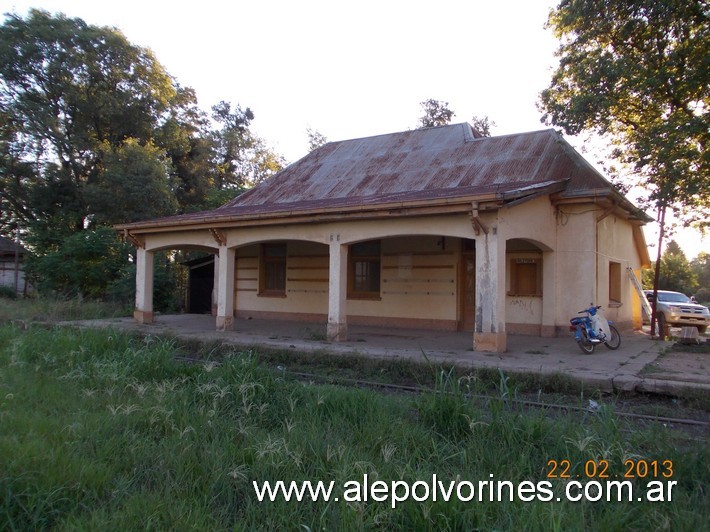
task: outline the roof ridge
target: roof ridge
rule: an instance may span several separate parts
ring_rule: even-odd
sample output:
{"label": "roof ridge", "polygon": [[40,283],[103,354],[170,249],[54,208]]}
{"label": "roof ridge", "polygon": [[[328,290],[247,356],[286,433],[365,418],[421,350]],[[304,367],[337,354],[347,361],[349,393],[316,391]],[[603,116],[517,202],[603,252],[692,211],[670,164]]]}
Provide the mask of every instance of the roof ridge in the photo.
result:
{"label": "roof ridge", "polygon": [[340,140],[330,141],[323,145],[324,146],[330,144],[339,144],[378,138],[403,134],[418,134],[436,129],[451,128],[463,125],[471,125],[466,122],[460,122],[462,123],[448,124],[423,128],[407,129],[405,130],[395,131],[373,135],[369,135],[345,139]]}
{"label": "roof ridge", "polygon": [[[323,145],[346,143],[371,139],[375,139],[388,136],[403,134],[416,134],[439,129],[461,127],[465,130],[464,135],[467,137],[466,131],[474,131],[472,125],[466,121],[424,128],[419,128],[395,131],[373,135],[369,135],[327,142]],[[470,140],[480,140],[509,137],[514,136],[521,136],[537,134],[546,132],[559,133],[553,128],[544,128],[523,132],[500,134],[502,135],[492,135],[488,137],[474,137]]]}

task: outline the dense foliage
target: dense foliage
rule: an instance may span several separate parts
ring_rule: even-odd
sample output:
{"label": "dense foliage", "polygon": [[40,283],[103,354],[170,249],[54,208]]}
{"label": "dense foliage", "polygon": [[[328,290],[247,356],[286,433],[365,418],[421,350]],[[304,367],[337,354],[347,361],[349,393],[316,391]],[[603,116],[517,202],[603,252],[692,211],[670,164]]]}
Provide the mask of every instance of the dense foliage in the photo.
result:
{"label": "dense foliage", "polygon": [[420,117],[418,126],[420,129],[446,125],[450,123],[455,114],[449,107],[449,103],[447,102],[433,99],[428,99],[419,103],[424,114]]}
{"label": "dense foliage", "polygon": [[710,157],[708,150],[710,135],[710,13],[704,0],[652,0],[641,2],[634,0],[563,0],[551,14],[548,23],[561,42],[558,52],[560,61],[549,88],[542,92],[540,102],[546,121],[574,134],[587,130],[605,135],[617,146],[616,157],[636,171],[651,203],[661,211],[672,207],[680,218],[706,225],[710,216]]}
{"label": "dense foliage", "polygon": [[[656,209],[660,227],[656,265],[661,263],[660,255],[665,234],[666,214],[670,208],[682,222],[707,227],[710,216],[710,156],[708,152],[710,105],[710,14],[705,0],[563,0],[550,15],[548,23],[561,42],[558,52],[560,63],[552,78],[551,86],[540,94],[540,107],[546,113],[542,120],[560,127],[570,134],[593,131],[608,137],[615,146],[614,156],[637,174],[638,182],[647,195],[646,201]],[[656,268],[653,289],[659,289],[661,269]],[[655,297],[651,333],[655,331]]]}
{"label": "dense foliage", "polygon": [[[670,241],[661,257],[659,272],[659,289],[676,291],[681,292],[689,296],[695,295],[697,300],[706,303],[710,302],[710,254],[703,252],[693,259],[689,261],[678,244],[674,241]],[[643,270],[643,287],[650,290],[653,286],[653,281],[655,266],[650,270]]]}
{"label": "dense foliage", "polygon": [[[59,255],[92,235],[81,233],[105,226],[214,207],[279,170],[285,162],[248,129],[254,117],[253,111],[219,101],[210,117],[198,107],[193,89],[181,87],[148,50],[130,43],[118,29],[88,25],[79,19],[32,9],[26,18],[9,14],[0,29],[0,233],[11,234],[19,227],[25,244],[37,255],[35,272],[42,272],[45,285],[65,286],[67,275],[57,271]],[[105,287],[85,286],[80,291],[95,298],[106,293]]]}

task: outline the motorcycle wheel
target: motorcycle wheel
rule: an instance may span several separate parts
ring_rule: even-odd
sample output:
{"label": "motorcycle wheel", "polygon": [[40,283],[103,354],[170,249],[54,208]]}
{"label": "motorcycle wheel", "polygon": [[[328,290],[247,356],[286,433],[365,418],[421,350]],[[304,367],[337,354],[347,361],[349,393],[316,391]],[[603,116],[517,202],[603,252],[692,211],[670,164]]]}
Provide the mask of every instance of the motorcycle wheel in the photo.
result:
{"label": "motorcycle wheel", "polygon": [[581,328],[581,339],[577,342],[579,347],[583,353],[588,354],[593,353],[595,348],[595,344],[590,341],[587,334],[586,330],[583,328]]}
{"label": "motorcycle wheel", "polygon": [[609,325],[610,333],[611,333],[611,337],[609,341],[605,342],[606,347],[611,350],[615,350],[619,348],[621,341],[620,335],[617,329],[613,325]]}

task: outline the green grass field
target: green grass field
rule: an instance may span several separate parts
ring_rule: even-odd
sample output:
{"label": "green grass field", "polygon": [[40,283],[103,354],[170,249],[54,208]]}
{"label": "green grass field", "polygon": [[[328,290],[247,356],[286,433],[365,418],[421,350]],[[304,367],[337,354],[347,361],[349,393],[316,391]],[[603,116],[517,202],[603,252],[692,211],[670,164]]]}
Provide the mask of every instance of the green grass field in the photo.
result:
{"label": "green grass field", "polygon": [[[707,526],[710,451],[703,436],[683,434],[656,424],[642,429],[627,426],[606,406],[593,415],[564,415],[525,409],[509,401],[511,383],[501,374],[497,399],[485,402],[468,394],[476,391],[476,379],[454,377],[451,371],[434,369],[439,390],[422,396],[386,394],[370,390],[299,382],[260,363],[253,353],[223,353],[222,363],[186,364],[172,358],[186,351],[173,341],[154,337],[141,338],[117,331],[0,325],[0,528],[4,530],[229,530],[363,530],[367,529],[446,530],[700,530]],[[338,487],[351,480],[426,481],[435,476],[445,482],[467,480],[545,481],[550,470],[549,460],[569,460],[571,480],[606,459],[610,476],[625,473],[624,461],[672,461],[674,488],[671,502],[495,501],[406,501],[393,508],[389,501],[258,502],[252,481],[335,481]],[[558,495],[568,480],[549,479]],[[632,481],[638,491],[652,477]]]}

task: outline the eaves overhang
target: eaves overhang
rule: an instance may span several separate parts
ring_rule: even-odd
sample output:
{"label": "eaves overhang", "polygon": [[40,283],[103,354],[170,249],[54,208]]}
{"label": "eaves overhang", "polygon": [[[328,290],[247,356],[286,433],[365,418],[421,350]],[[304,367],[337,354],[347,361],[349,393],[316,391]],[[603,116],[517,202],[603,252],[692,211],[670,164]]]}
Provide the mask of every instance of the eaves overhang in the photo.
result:
{"label": "eaves overhang", "polygon": [[321,223],[339,221],[378,219],[413,216],[438,215],[457,213],[469,213],[473,202],[480,204],[482,210],[496,209],[505,202],[498,192],[483,194],[415,201],[400,201],[354,206],[321,207],[314,209],[292,208],[256,213],[219,213],[219,210],[192,214],[181,218],[181,216],[115,225],[117,231],[133,234],[157,233],[172,231],[183,231],[210,228],[221,228],[312,223]]}
{"label": "eaves overhang", "polygon": [[653,218],[648,215],[617,191],[611,188],[600,188],[598,189],[581,191],[573,193],[566,191],[550,195],[552,204],[558,208],[564,205],[581,204],[587,204],[591,203],[599,206],[602,210],[602,217],[613,213],[633,223],[644,225],[653,221]]}

